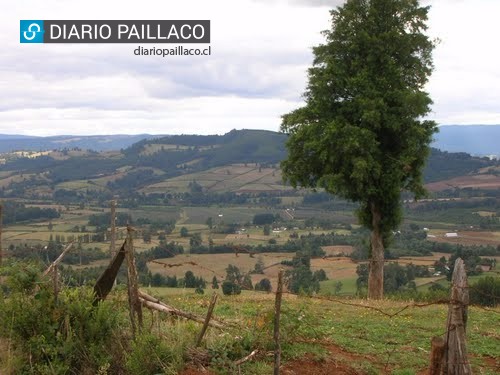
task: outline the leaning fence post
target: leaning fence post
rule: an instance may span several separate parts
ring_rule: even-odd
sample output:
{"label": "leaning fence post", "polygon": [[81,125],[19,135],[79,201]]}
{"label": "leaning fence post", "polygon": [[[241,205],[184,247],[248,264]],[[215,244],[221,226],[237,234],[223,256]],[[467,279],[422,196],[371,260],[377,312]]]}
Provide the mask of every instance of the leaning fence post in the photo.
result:
{"label": "leaning fence post", "polygon": [[278,276],[278,283],[275,300],[274,330],[274,342],[275,346],[274,357],[274,375],[279,375],[280,369],[281,356],[280,333],[280,321],[281,305],[283,285],[283,270],[280,270]]}
{"label": "leaning fence post", "polygon": [[132,326],[132,331],[135,338],[136,322],[135,318],[137,317],[137,321],[139,326],[139,330],[143,329],[142,328],[142,306],[139,297],[138,284],[137,269],[136,271],[134,252],[132,234],[133,229],[131,227],[127,227],[127,238],[125,242],[126,257],[128,268],[128,290],[130,313],[131,322]]}
{"label": "leaning fence post", "polygon": [[200,333],[197,340],[196,346],[200,345],[208,326],[215,306],[217,300],[218,294],[214,292],[211,300],[207,314],[205,319],[204,324]]}
{"label": "leaning fence post", "polygon": [[467,375],[472,373],[469,362],[467,358],[466,341],[467,308],[469,301],[469,297],[467,277],[463,260],[459,257],[455,263],[452,278],[451,295],[448,314],[447,325],[447,332],[444,337],[445,345],[445,352],[443,362],[443,373],[451,375]]}

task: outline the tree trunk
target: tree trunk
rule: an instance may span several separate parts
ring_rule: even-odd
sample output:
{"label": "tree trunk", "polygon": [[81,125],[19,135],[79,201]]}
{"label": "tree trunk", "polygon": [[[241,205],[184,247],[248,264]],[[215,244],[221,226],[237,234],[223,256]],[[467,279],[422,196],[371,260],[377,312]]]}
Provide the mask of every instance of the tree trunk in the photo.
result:
{"label": "tree trunk", "polygon": [[368,299],[382,299],[383,297],[384,264],[384,248],[383,239],[380,227],[381,223],[381,214],[379,208],[373,203],[371,203],[372,221],[371,244],[371,255],[369,265],[368,290]]}

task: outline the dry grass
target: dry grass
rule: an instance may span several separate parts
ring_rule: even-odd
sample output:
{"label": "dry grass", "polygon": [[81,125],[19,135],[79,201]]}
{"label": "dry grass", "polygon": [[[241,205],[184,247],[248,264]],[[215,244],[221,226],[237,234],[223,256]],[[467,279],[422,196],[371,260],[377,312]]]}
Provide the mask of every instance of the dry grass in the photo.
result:
{"label": "dry grass", "polygon": [[484,245],[497,246],[500,242],[500,232],[474,231],[458,231],[458,237],[453,237],[449,238],[445,236],[446,231],[434,230],[431,233],[437,237],[433,238],[429,238],[429,240],[437,242],[444,242],[456,244],[471,245]]}
{"label": "dry grass", "polygon": [[[287,259],[292,259],[294,253],[268,253],[256,254],[252,257],[248,254],[240,254],[228,253],[226,254],[184,254],[178,255],[172,258],[160,259],[159,261],[169,264],[179,264],[183,265],[172,267],[167,267],[154,263],[147,263],[152,273],[157,272],[164,275],[183,277],[186,272],[190,270],[194,272],[196,276],[201,276],[210,281],[214,275],[223,280],[226,274],[225,270],[229,264],[237,266],[242,273],[248,272],[254,269],[255,265],[259,259],[262,259],[265,268]],[[196,265],[181,263],[194,262]],[[270,273],[275,271],[269,271]]]}
{"label": "dry grass", "polygon": [[189,184],[194,180],[207,190],[212,192],[233,191],[260,191],[279,190],[290,189],[282,185],[282,178],[280,170],[272,168],[259,168],[252,164],[245,165],[243,164],[236,164],[215,168],[200,172],[188,174],[166,180],[146,187],[141,191],[147,193],[162,192],[166,189],[179,192],[187,191]]}
{"label": "dry grass", "polygon": [[458,188],[462,189],[466,188],[485,189],[495,189],[500,188],[500,176],[485,174],[481,174],[477,175],[467,176],[458,177],[447,180],[426,184],[426,188],[433,192],[445,190],[452,188]]}

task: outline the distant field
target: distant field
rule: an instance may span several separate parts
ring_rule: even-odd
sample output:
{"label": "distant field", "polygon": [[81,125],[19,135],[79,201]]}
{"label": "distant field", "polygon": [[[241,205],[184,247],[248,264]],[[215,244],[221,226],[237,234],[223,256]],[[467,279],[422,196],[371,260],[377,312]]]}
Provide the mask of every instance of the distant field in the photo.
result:
{"label": "distant field", "polygon": [[464,176],[442,181],[427,184],[426,187],[429,191],[435,192],[445,190],[452,188],[459,188],[463,189],[465,188],[488,189],[496,189],[500,188],[500,176],[493,175],[487,174],[477,174],[479,175]]}
{"label": "distant field", "polygon": [[75,180],[71,181],[65,182],[56,185],[56,189],[77,190],[102,190],[105,188],[104,187],[90,180]]}
{"label": "distant field", "polygon": [[[184,254],[178,255],[172,258],[160,259],[159,261],[169,264],[180,264],[179,266],[171,267],[167,267],[151,262],[147,264],[152,273],[157,272],[164,275],[183,277],[186,272],[190,270],[196,275],[204,277],[208,282],[215,276],[220,280],[224,279],[226,274],[225,270],[229,264],[237,266],[243,274],[254,269],[255,265],[260,258],[263,262],[265,267],[271,267],[265,270],[265,275],[257,275],[253,276],[257,281],[265,277],[271,278],[271,282],[276,281],[278,271],[271,266],[278,264],[283,260],[293,258],[294,253],[269,253],[255,254],[253,258],[248,254],[239,254],[230,253],[226,254]],[[195,265],[187,263],[194,261]]]}
{"label": "distant field", "polygon": [[164,221],[173,220],[177,220],[179,217],[180,207],[162,206],[142,206],[138,208],[131,210],[122,210],[125,212],[129,212],[132,216],[133,220],[137,220],[139,218],[147,218],[153,221],[155,220]]}
{"label": "distant field", "polygon": [[185,207],[183,210],[187,216],[185,223],[198,224],[204,224],[209,217],[212,217],[215,225],[223,222],[228,224],[231,223],[239,223],[243,224],[247,222],[251,223],[255,214],[262,213],[272,213],[274,214],[279,213],[279,210],[273,209],[268,209],[257,207],[224,207],[222,208],[213,206],[215,207]]}
{"label": "distant field", "polygon": [[327,218],[335,221],[339,223],[343,223],[356,224],[358,221],[353,211],[346,211],[324,210],[312,208],[302,208],[291,211],[292,215],[297,219],[320,218]]}
{"label": "distant field", "polygon": [[500,232],[474,231],[458,231],[458,237],[446,237],[445,235],[446,231],[438,231],[434,230],[429,233],[437,237],[431,238],[429,240],[437,242],[444,242],[457,244],[470,245],[485,245],[496,246],[500,244]]}
{"label": "distant field", "polygon": [[235,164],[226,166],[215,168],[200,172],[183,175],[150,185],[142,189],[143,193],[170,192],[184,192],[189,190],[189,184],[194,181],[201,185],[205,189],[210,192],[248,192],[289,190],[291,187],[283,185],[281,173],[280,169],[270,168],[260,168],[252,164]]}
{"label": "distant field", "polygon": [[7,177],[1,178],[0,181],[0,188],[4,187],[6,188],[12,183],[18,183],[23,181],[28,180],[33,177],[36,179],[40,179],[39,178],[36,174],[12,174],[12,171],[10,174],[6,174]]}

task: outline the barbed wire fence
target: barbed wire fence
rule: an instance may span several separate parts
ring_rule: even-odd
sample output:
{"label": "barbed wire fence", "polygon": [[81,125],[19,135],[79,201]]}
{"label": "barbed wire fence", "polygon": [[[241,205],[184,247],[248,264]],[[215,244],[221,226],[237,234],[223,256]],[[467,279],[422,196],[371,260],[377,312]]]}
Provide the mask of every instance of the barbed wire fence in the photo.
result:
{"label": "barbed wire fence", "polygon": [[[378,314],[387,319],[391,320],[405,313],[410,314],[412,310],[447,305],[449,306],[450,313],[458,309],[465,309],[462,322],[457,322],[448,317],[445,329],[436,336],[443,338],[446,346],[450,339],[450,335],[454,335],[458,330],[464,330],[459,342],[462,347],[458,356],[450,356],[447,352],[443,352],[444,357],[440,357],[441,362],[437,367],[439,372],[432,372],[432,365],[428,366],[430,373],[437,374],[445,373],[454,374],[466,374],[471,373],[470,364],[466,356],[465,343],[465,332],[468,298],[466,302],[459,300],[452,295],[448,298],[442,298],[438,300],[424,303],[412,302],[394,308],[386,309],[366,303],[355,302],[348,299],[319,295],[303,295],[284,290],[283,292],[275,291],[266,294],[274,295],[277,300],[280,295],[296,298],[304,298],[328,303],[344,305],[363,310],[368,310]],[[400,342],[389,341],[385,343],[377,342],[378,346],[382,344],[386,346],[386,357],[384,361],[379,360],[378,365],[382,371],[389,372],[396,356],[408,355],[408,347],[422,341],[419,337]],[[177,263],[167,263],[155,260],[154,262],[167,268],[171,268],[189,265],[208,271],[219,277],[223,277],[220,273],[196,262],[192,261]],[[467,285],[453,285],[454,289],[468,294],[469,289],[478,293],[494,299],[499,297]],[[500,360],[495,362],[485,361],[480,365],[480,369],[496,373],[500,372]],[[491,314],[499,315],[500,311],[482,306],[474,306]],[[417,350],[427,353],[430,362],[432,358],[432,346],[427,349],[418,346]],[[373,344],[369,337],[353,338],[365,341],[369,344]],[[334,345],[334,341],[327,341],[324,345]],[[288,314],[288,310],[282,310],[281,314]],[[242,285],[243,290],[252,290]],[[429,347],[432,338],[428,337]],[[309,324],[305,321],[301,324]],[[458,349],[450,349],[456,352]],[[319,342],[314,340],[310,342]],[[323,259],[325,257],[317,257]]]}
{"label": "barbed wire fence", "polygon": [[[424,309],[433,306],[446,304],[457,307],[466,308],[467,304],[452,297],[425,303],[411,302],[396,308],[386,309],[365,303],[360,303],[347,299],[329,296],[313,295],[306,296],[285,290],[281,292],[269,292],[277,298],[279,294],[284,297],[289,296],[293,298],[307,298],[333,304],[345,305],[358,309],[368,310],[378,314],[387,319],[391,320],[414,309]],[[385,343],[376,342],[386,346],[386,357],[384,361],[378,360],[376,364],[385,372],[389,371],[394,358],[398,355],[408,354],[406,347],[417,343],[421,338],[414,338],[401,343],[389,341]],[[156,260],[150,261],[166,268],[173,268],[188,265],[213,273],[218,278],[223,279],[225,276],[216,271],[194,261],[190,261],[174,263],[168,263]],[[439,367],[439,371],[444,371],[443,367],[455,369],[459,366],[466,369],[461,372],[448,372],[470,374],[470,362],[466,359],[453,359],[454,363],[447,360],[446,364]],[[497,357],[494,361],[484,362],[480,365],[481,369],[495,373],[500,373],[500,362]],[[447,341],[450,335],[457,331],[457,324],[448,319],[445,330],[438,335]],[[457,290],[472,290],[487,297],[497,300],[498,296],[487,293],[472,286],[459,286]],[[234,253],[236,257],[242,254],[256,255],[265,257],[271,255],[263,253],[253,253],[242,247],[234,247]],[[349,258],[336,258],[325,256],[317,256],[310,259],[321,259],[333,262],[338,262]],[[475,306],[491,314],[499,315],[500,311],[482,306]],[[253,351],[245,361],[240,361],[238,366],[247,361],[260,357]],[[364,340],[368,344],[373,344],[369,337],[357,338],[352,339]],[[271,254],[276,258],[290,258],[290,255],[283,255]],[[426,349],[420,347],[417,349],[430,354],[432,348]],[[179,255],[167,249],[165,250],[173,257]],[[238,329],[247,329],[246,325],[237,325]],[[324,345],[334,345],[334,341],[326,341]],[[281,314],[291,314],[288,310],[281,310]],[[244,290],[253,290],[242,286]],[[297,337],[290,340],[302,340]],[[466,321],[461,324],[466,326]],[[267,294],[267,292],[259,292]]]}

